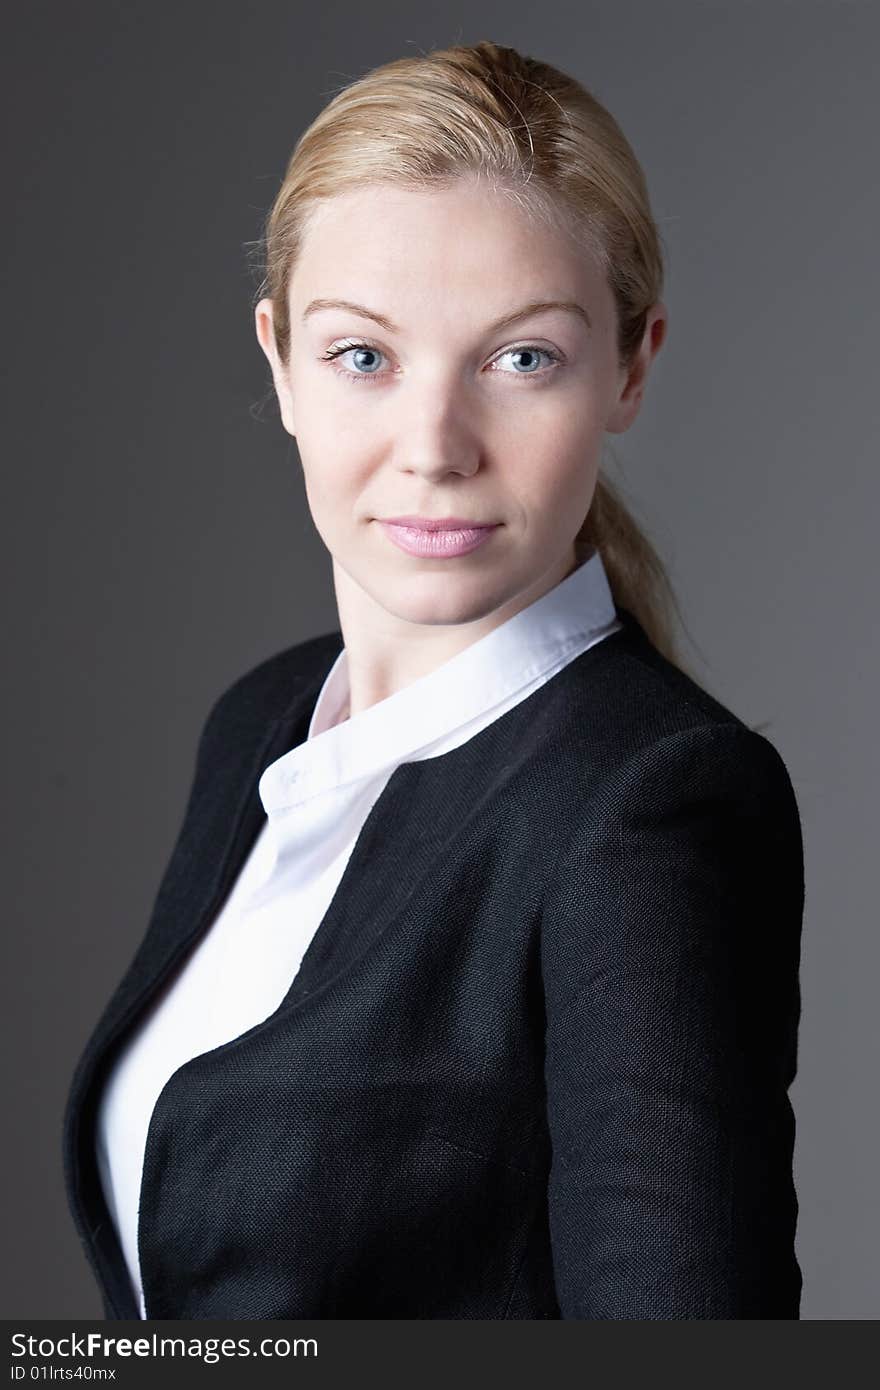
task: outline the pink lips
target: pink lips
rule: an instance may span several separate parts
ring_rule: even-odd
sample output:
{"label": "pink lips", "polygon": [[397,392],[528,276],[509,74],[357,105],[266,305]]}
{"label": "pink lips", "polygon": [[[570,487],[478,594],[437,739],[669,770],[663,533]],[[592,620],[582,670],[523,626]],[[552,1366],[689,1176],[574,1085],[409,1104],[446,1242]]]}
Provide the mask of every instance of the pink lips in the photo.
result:
{"label": "pink lips", "polygon": [[446,521],[439,527],[435,524],[429,526],[379,520],[379,523],[388,536],[399,548],[412,555],[431,558],[446,558],[464,555],[474,550],[484,543],[497,528],[497,524],[486,526],[450,526]]}

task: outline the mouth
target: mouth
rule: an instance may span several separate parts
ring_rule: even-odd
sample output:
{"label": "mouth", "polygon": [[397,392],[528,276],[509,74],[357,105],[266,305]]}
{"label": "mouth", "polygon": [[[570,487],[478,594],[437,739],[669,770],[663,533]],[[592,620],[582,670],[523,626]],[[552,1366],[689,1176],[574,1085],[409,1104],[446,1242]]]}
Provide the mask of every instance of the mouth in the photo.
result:
{"label": "mouth", "polygon": [[467,554],[484,544],[499,527],[500,523],[486,524],[447,518],[441,521],[430,522],[424,518],[396,518],[389,520],[377,518],[382,530],[397,547],[409,554],[424,558],[453,558]]}

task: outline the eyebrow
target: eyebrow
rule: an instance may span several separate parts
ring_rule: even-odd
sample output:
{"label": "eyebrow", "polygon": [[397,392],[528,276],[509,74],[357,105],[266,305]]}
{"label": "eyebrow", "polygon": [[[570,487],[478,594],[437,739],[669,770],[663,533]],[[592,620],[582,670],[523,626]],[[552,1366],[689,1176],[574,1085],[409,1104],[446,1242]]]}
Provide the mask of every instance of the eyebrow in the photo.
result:
{"label": "eyebrow", "polygon": [[[503,315],[488,326],[486,331],[493,333],[509,327],[523,319],[544,311],[563,310],[578,315],[585,323],[589,330],[593,328],[588,312],[578,302],[567,300],[537,300],[529,302],[518,309]],[[352,301],[334,298],[316,298],[307,305],[302,317],[304,323],[312,313],[327,309],[340,309],[376,321],[386,332],[398,334],[403,331],[386,316],[378,311]]]}

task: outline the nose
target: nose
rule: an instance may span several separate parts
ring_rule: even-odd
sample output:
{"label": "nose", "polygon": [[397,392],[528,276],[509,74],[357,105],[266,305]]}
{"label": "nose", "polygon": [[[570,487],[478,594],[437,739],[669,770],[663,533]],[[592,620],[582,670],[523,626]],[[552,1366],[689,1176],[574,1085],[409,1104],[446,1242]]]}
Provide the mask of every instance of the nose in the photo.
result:
{"label": "nose", "polygon": [[454,472],[469,477],[479,469],[484,452],[482,440],[470,417],[467,404],[453,387],[442,388],[436,384],[417,392],[413,390],[409,401],[394,422],[391,454],[393,463],[401,472],[412,472],[428,478],[438,478]]}

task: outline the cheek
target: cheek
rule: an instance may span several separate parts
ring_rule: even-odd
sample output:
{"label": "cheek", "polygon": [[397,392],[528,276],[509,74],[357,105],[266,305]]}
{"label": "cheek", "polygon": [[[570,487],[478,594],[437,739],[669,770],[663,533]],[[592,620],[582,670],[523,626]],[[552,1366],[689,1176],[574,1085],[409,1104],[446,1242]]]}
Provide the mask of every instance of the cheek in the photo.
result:
{"label": "cheek", "polygon": [[369,447],[363,419],[351,419],[336,401],[323,401],[320,392],[304,381],[297,393],[299,404],[296,414],[298,448],[305,470],[312,475],[316,492],[329,486],[345,489],[363,473]]}
{"label": "cheek", "polygon": [[520,476],[519,494],[527,500],[533,510],[545,510],[556,514],[589,501],[598,469],[601,449],[601,439],[590,439],[581,434],[559,437],[554,448],[548,449],[545,443],[539,454],[532,454],[528,467]]}
{"label": "cheek", "polygon": [[576,468],[578,460],[589,459],[601,446],[603,436],[603,412],[590,383],[581,379],[570,378],[566,389],[554,393],[535,391],[535,396],[542,396],[522,418],[521,413],[512,412],[504,429],[504,452],[510,457],[529,455],[544,474],[564,474],[567,469]]}
{"label": "cheek", "polygon": [[338,439],[330,442],[323,447],[310,440],[312,447],[307,447],[300,437],[300,457],[302,461],[305,491],[313,517],[325,523],[329,529],[350,523],[356,516],[358,501],[366,485],[366,478],[356,462],[346,457],[340,448]]}

